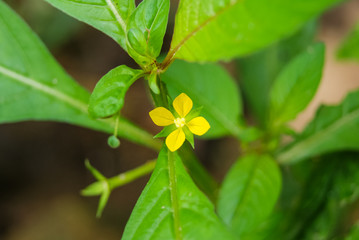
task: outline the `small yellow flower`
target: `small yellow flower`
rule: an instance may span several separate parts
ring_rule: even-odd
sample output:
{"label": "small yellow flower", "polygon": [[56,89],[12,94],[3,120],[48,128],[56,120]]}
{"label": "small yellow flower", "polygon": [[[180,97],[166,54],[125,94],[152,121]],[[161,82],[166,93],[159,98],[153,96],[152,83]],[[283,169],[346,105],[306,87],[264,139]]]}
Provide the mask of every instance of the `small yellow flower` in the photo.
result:
{"label": "small yellow flower", "polygon": [[165,127],[170,126],[170,130],[175,129],[166,137],[166,144],[170,151],[174,152],[181,147],[184,142],[186,138],[193,138],[193,134],[201,136],[207,132],[210,128],[210,126],[206,119],[202,117],[197,117],[191,116],[190,112],[193,106],[192,101],[186,94],[182,93],[173,100],[173,105],[175,112],[173,115],[170,111],[163,107],[158,107],[151,111],[149,114],[152,120],[156,125]]}

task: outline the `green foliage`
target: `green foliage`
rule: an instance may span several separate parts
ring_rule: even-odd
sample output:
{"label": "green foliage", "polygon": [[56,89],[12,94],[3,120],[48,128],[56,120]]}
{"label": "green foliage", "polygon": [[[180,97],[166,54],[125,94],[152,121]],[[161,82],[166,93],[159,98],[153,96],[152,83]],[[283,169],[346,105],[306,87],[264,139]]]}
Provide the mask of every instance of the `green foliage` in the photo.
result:
{"label": "green foliage", "polygon": [[135,0],[45,0],[55,7],[63,11],[71,16],[92,26],[108,35],[121,45],[127,51],[126,41],[127,29],[127,24],[128,20],[135,8]]}
{"label": "green foliage", "polygon": [[352,60],[359,61],[359,22],[354,28],[351,33],[347,36],[341,44],[340,48],[338,49],[337,56],[339,59],[348,60]]}
{"label": "green foliage", "polygon": [[166,83],[170,96],[174,98],[184,91],[193,101],[195,105],[204,107],[203,108],[201,115],[207,119],[211,126],[211,128],[205,137],[217,137],[229,134],[237,136],[241,134],[241,131],[239,127],[239,119],[242,114],[242,105],[238,87],[236,86],[234,81],[231,77],[223,68],[216,64],[192,64],[177,60],[171,66],[165,73],[161,75],[161,80]]}
{"label": "green foliage", "polygon": [[320,43],[307,48],[307,51],[292,60],[281,72],[273,84],[270,94],[270,124],[274,127],[280,126],[284,123],[295,118],[309,103],[313,97],[319,85],[321,79],[324,62],[324,45]]}
{"label": "green foliage", "polygon": [[[299,136],[295,136],[289,145],[280,148],[282,134],[289,133],[285,123],[295,118],[310,103],[320,82],[324,61],[324,44],[312,44],[316,28],[315,22],[307,22],[341,0],[275,0],[271,1],[257,0],[246,1],[236,0],[180,0],[170,51],[161,64],[156,60],[161,51],[168,20],[170,0],[142,0],[136,9],[135,0],[46,0],[51,4],[72,16],[93,26],[111,37],[122,46],[142,69],[136,70],[123,65],[116,67],[100,79],[91,95],[68,76],[28,27],[0,0],[0,123],[34,120],[51,120],[69,123],[111,133],[107,143],[114,148],[120,145],[119,136],[161,151],[157,160],[150,161],[139,167],[108,179],[86,161],[86,166],[97,180],[82,191],[84,196],[100,196],[97,217],[104,210],[112,190],[153,171],[151,178],[141,195],[126,226],[123,239],[179,239],[304,240],[326,240],[341,239],[347,235],[353,216],[349,210],[359,204],[359,190],[354,183],[359,181],[357,155],[342,153],[324,157],[317,163],[308,161],[306,166],[298,167],[300,177],[284,168],[286,183],[280,200],[277,204],[282,186],[282,175],[277,163],[286,164],[341,150],[359,150],[359,97],[359,91],[352,93],[338,106],[320,108],[315,118]],[[191,99],[177,105],[175,117],[164,110],[158,117],[164,129],[154,137],[163,137],[184,126],[172,140],[177,143],[189,140],[178,152],[172,152],[149,134],[123,119],[120,114],[128,88],[141,76],[147,81],[156,107],[173,108],[172,99],[185,92]],[[193,132],[201,131],[201,120],[184,124],[201,111],[212,127],[204,138],[215,138],[230,135],[240,141],[241,156],[227,174],[218,194],[218,184],[201,165],[190,146],[194,146]],[[244,95],[250,110],[255,114],[263,132],[248,126],[244,118],[241,95],[236,82],[224,68],[214,63],[206,64],[190,63],[175,59],[200,62],[226,60],[250,54],[266,47],[263,51],[239,60],[240,72]],[[356,58],[357,32],[354,32],[339,51],[341,58]],[[356,229],[346,239],[355,238]],[[218,201],[217,217],[214,205]],[[215,155],[213,159],[223,160]],[[297,32],[306,23],[305,28]],[[186,115],[186,119],[177,119]]]}
{"label": "green foliage", "polygon": [[282,231],[282,235],[276,237],[279,239],[290,240],[310,240],[315,239],[322,240],[337,239],[344,235],[348,232],[354,215],[350,210],[353,206],[353,204],[357,204],[359,199],[359,187],[354,183],[359,181],[359,176],[357,173],[359,169],[358,158],[358,154],[348,153],[340,153],[323,157],[319,162],[314,163],[314,167],[306,181],[300,194],[296,193],[296,204],[291,210],[285,213],[286,218],[282,219],[284,227]]}
{"label": "green foliage", "polygon": [[278,155],[278,160],[282,163],[292,163],[325,153],[343,150],[359,150],[359,135],[353,133],[359,131],[359,91],[356,91],[349,94],[341,104],[337,106],[322,106],[318,111],[314,119],[306,128],[295,140],[292,144]]}
{"label": "green foliage", "polygon": [[128,37],[129,53],[142,67],[155,61],[160,53],[167,24],[170,4],[170,0],[144,0],[139,5],[131,16],[128,23]]}
{"label": "green foliage", "polygon": [[143,240],[150,239],[191,239],[195,240],[200,239],[211,239],[215,240],[220,239],[233,239],[214,213],[214,207],[204,194],[198,190],[186,171],[179,156],[175,153],[167,152],[168,151],[165,147],[159,154],[156,167],[146,187],[143,191],[138,201],[128,222],[122,239],[125,240],[129,239],[134,240],[139,239]]}
{"label": "green foliage", "polygon": [[268,1],[264,0],[253,0],[249,1],[233,0],[210,0],[206,1],[196,0],[181,0],[176,17],[174,34],[169,55],[170,58],[177,58],[192,61],[215,61],[223,59],[229,59],[251,53],[272,43],[296,31],[307,21],[314,16],[318,15],[326,9],[341,1],[339,0],[323,0],[311,1],[293,0],[289,2],[285,0]]}
{"label": "green foliage", "polygon": [[359,238],[359,225],[358,223],[354,226],[353,227],[348,235],[349,236],[346,236],[344,240],[355,240]]}
{"label": "green foliage", "polygon": [[272,84],[279,73],[287,63],[306,49],[313,41],[316,33],[317,25],[315,21],[310,21],[299,31],[290,37],[270,46],[263,50],[243,58],[239,59],[236,63],[240,79],[239,83],[243,92],[244,101],[248,106],[248,108],[255,117],[258,123],[262,126],[267,125],[269,104],[269,95]]}
{"label": "green foliage", "polygon": [[281,185],[281,175],[277,164],[271,157],[263,155],[248,155],[239,159],[227,174],[220,191],[218,203],[218,211],[219,215],[223,220],[240,239],[246,235],[256,230],[259,226],[270,214],[279,196]]}
{"label": "green foliage", "polygon": [[[0,59],[0,123],[5,123],[32,120],[50,120],[68,123],[106,132],[113,133],[114,129],[114,120],[112,119],[97,121],[89,117],[87,111],[87,105],[89,97],[89,93],[69,77],[53,58],[45,47],[23,21],[11,10],[2,2],[0,2],[0,46],[1,50]],[[119,136],[124,137],[136,142],[141,143],[152,148],[158,148],[158,143],[152,140],[151,135],[133,125],[124,119],[120,119],[118,126],[118,132]]]}
{"label": "green foliage", "polygon": [[143,73],[141,70],[135,70],[123,65],[115,68],[110,71],[100,79],[95,88],[90,98],[88,111],[93,118],[102,118],[109,117],[117,113],[123,108],[125,95],[128,89]]}

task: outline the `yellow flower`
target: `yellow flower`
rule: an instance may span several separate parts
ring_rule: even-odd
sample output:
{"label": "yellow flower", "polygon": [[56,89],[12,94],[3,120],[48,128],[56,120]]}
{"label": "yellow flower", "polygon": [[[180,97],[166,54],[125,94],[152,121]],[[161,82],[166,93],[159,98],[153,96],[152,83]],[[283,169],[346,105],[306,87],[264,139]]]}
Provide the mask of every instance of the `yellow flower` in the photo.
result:
{"label": "yellow flower", "polygon": [[158,107],[151,111],[149,114],[152,120],[156,125],[165,127],[170,126],[171,133],[167,136],[166,140],[166,144],[170,151],[174,152],[181,147],[187,137],[188,140],[193,139],[193,134],[201,136],[207,132],[210,128],[210,126],[206,119],[202,117],[197,117],[191,116],[190,112],[193,106],[192,101],[186,94],[182,93],[173,100],[173,106],[175,111],[173,115],[168,109],[162,107]]}

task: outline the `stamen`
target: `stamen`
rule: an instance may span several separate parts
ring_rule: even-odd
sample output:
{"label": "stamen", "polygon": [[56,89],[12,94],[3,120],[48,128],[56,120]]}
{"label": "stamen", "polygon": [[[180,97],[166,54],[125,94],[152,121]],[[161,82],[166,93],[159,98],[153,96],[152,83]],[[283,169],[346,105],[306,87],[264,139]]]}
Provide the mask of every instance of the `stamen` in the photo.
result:
{"label": "stamen", "polygon": [[177,128],[183,127],[185,124],[186,123],[185,118],[176,118],[174,121],[175,124]]}

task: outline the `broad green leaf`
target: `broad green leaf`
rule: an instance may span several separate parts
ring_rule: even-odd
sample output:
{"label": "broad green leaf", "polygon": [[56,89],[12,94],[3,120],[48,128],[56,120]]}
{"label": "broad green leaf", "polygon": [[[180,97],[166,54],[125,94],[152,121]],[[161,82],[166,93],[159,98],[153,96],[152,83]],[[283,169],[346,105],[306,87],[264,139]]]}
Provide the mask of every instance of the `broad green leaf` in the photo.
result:
{"label": "broad green leaf", "polygon": [[145,66],[155,61],[160,53],[167,25],[170,4],[170,0],[143,0],[136,9],[131,16],[128,23],[128,37],[129,53],[141,66]]}
{"label": "broad green leaf", "polygon": [[275,0],[271,1],[263,0],[253,0],[249,1],[235,0],[181,0],[176,17],[174,33],[170,51],[166,61],[169,61],[175,58],[191,61],[215,61],[223,59],[231,59],[238,56],[242,56],[253,52],[271,44],[293,33],[301,27],[305,22],[318,15],[341,0],[319,0],[313,1],[293,0],[289,1],[285,0]]}
{"label": "broad green leaf", "polygon": [[181,160],[176,153],[167,153],[168,149],[164,148],[159,155],[156,167],[150,179],[142,193],[134,209],[126,226],[122,240],[134,240],[138,239],[143,240],[160,240],[164,239],[169,240],[181,239],[196,240],[201,239],[212,240],[224,239],[229,240],[233,238],[220,221],[214,212],[214,207],[204,194],[199,191],[185,170]]}
{"label": "broad green leaf", "polygon": [[340,48],[338,49],[337,56],[339,59],[348,60],[354,60],[359,61],[359,23],[357,23],[357,24],[352,31],[344,40],[341,44]]}
{"label": "broad green leaf", "polygon": [[[87,112],[87,106],[89,97],[89,93],[69,77],[53,58],[45,47],[28,27],[4,2],[0,1],[0,115],[0,123],[6,123],[30,120],[50,120],[64,122],[110,133],[114,132],[114,120],[112,119],[98,121],[90,118]],[[159,143],[153,140],[151,135],[140,129],[123,119],[120,119],[118,129],[118,135],[131,140],[145,145],[155,149],[159,149]]]}
{"label": "broad green leaf", "polygon": [[280,193],[281,185],[281,174],[277,164],[271,157],[264,155],[247,155],[236,162],[227,175],[220,190],[218,204],[218,214],[223,220],[232,230],[240,238],[256,230],[259,226],[269,215],[273,209]]}
{"label": "broad green leaf", "polygon": [[55,7],[75,18],[86,23],[103,32],[112,38],[122,46],[127,51],[126,41],[127,27],[128,20],[135,8],[135,0],[45,0]]}
{"label": "broad green leaf", "polygon": [[178,152],[189,174],[195,183],[198,187],[212,202],[216,202],[217,197],[218,193],[218,184],[211,175],[201,164],[194,153],[191,147],[187,142],[178,150]]}
{"label": "broad green leaf", "polygon": [[272,127],[280,126],[288,121],[293,119],[308,105],[315,94],[321,79],[324,62],[324,44],[319,43],[309,47],[306,51],[291,61],[281,72],[273,84],[270,94],[270,119]]}
{"label": "broad green leaf", "polygon": [[139,70],[135,70],[131,68],[124,65],[122,65],[113,69],[101,78],[94,89],[89,101],[89,112],[92,117],[97,118],[103,118],[111,116],[115,114],[121,110],[124,104],[125,95],[129,87],[139,78],[140,78],[143,71]]}
{"label": "broad green leaf", "polygon": [[279,153],[277,157],[278,161],[282,163],[293,163],[318,155],[331,152],[345,150],[359,150],[359,135],[355,134],[359,129],[359,91],[356,91],[349,94],[341,104],[337,106],[322,106],[318,111],[315,117],[302,133],[295,139],[295,141]]}
{"label": "broad green leaf", "polygon": [[210,130],[206,133],[204,137],[210,137],[210,138],[222,136],[226,134],[240,135],[241,131],[238,126],[239,120],[242,113],[242,109],[241,100],[238,88],[234,81],[224,69],[218,65],[214,64],[208,64],[204,65],[187,63],[183,61],[175,61],[166,72],[161,75],[161,79],[166,83],[170,95],[173,99],[181,93],[186,93],[193,101],[195,107],[204,106],[201,112],[201,116],[205,117],[211,126]]}
{"label": "broad green leaf", "polygon": [[243,97],[250,111],[255,117],[258,123],[264,127],[268,121],[269,97],[270,89],[275,79],[284,66],[295,57],[306,49],[309,45],[313,43],[317,27],[316,21],[310,21],[299,31],[289,38],[272,45],[264,50],[238,60],[237,63],[237,67],[240,80],[239,83],[243,93]]}

